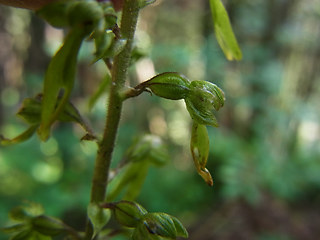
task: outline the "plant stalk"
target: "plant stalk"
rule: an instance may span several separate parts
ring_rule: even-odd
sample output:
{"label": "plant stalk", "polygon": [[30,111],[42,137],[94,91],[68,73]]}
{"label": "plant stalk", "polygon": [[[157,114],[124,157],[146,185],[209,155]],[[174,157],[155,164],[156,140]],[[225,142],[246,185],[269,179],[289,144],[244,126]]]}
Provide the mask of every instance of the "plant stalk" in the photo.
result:
{"label": "plant stalk", "polygon": [[[106,122],[102,140],[98,145],[98,150],[93,175],[90,202],[99,204],[105,200],[109,173],[112,156],[118,130],[122,107],[123,102],[123,98],[120,93],[124,87],[130,62],[133,42],[134,35],[139,13],[139,0],[125,0],[123,6],[121,22],[120,28],[121,32],[121,37],[127,39],[126,45],[122,52],[114,58],[114,62],[112,70],[112,83],[110,89],[110,93],[107,105],[108,106]],[[93,228],[89,220],[86,229],[85,239],[88,240],[92,238]]]}

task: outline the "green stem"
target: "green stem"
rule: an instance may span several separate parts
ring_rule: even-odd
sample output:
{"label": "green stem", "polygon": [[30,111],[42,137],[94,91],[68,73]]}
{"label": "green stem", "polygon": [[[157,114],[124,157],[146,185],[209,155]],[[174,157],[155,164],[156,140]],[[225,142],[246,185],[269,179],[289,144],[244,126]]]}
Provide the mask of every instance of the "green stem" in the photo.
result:
{"label": "green stem", "polygon": [[[123,100],[120,94],[125,84],[126,79],[131,56],[134,35],[136,27],[139,11],[139,0],[125,0],[122,12],[121,27],[121,33],[123,38],[127,39],[127,43],[123,51],[115,57],[112,72],[112,81],[108,103],[108,109],[105,128],[102,139],[98,146],[98,150],[94,169],[91,192],[91,198],[90,202],[99,204],[105,200],[110,166],[118,129],[120,119]],[[91,239],[93,232],[92,225],[88,222],[86,230],[85,239]]]}

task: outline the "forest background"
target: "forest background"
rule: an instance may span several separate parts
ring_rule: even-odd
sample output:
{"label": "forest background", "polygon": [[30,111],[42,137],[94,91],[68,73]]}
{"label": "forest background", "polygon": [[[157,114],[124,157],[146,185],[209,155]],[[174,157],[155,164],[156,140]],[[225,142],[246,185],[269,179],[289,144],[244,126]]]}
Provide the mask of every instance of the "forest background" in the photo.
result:
{"label": "forest background", "polygon": [[[303,239],[315,240],[320,234],[320,117],[320,4],[317,0],[224,1],[243,54],[241,62],[227,62],[214,37],[210,9],[207,1],[179,0],[159,0],[154,4],[142,11],[136,36],[140,53],[144,55],[130,71],[130,82],[139,83],[161,72],[176,71],[183,73],[191,79],[206,79],[218,84],[226,93],[226,104],[217,115],[220,128],[208,127],[211,148],[207,168],[212,172],[214,180],[213,189],[204,184],[193,168],[189,148],[191,122],[183,102],[160,99],[146,94],[125,104],[115,155],[115,160],[120,161],[122,154],[136,136],[142,132],[158,135],[165,139],[171,157],[163,168],[150,170],[138,201],[150,211],[163,211],[178,217],[188,229],[191,240],[232,239],[286,240]],[[70,128],[70,124],[60,124],[49,142],[42,143],[35,137],[26,142],[13,147],[0,147],[0,221],[1,227],[7,220],[7,212],[24,201],[34,201],[42,204],[49,215],[60,217],[67,223],[78,228],[83,228],[90,188],[93,165],[96,148],[93,142],[78,142],[84,132],[76,126]],[[51,27],[29,11],[0,6],[0,132],[7,136],[15,136],[24,129],[24,123],[14,116],[25,97],[33,96],[41,91],[44,73],[50,59],[62,41],[63,32]],[[77,85],[72,100],[91,122],[101,126],[104,120],[105,95],[101,97],[93,108],[89,111],[89,96],[94,94],[104,73],[103,68],[98,64],[90,66],[90,54],[93,50],[91,43],[86,43],[81,51]],[[0,239],[7,239],[1,234]]]}

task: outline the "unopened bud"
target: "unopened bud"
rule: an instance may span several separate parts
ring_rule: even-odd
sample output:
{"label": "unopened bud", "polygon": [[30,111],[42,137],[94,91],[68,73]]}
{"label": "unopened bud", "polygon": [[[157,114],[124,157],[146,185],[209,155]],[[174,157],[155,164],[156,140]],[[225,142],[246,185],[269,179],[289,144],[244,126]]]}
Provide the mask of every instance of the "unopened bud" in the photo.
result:
{"label": "unopened bud", "polygon": [[115,217],[120,224],[127,227],[136,227],[140,221],[141,219],[147,212],[142,206],[135,202],[127,201],[118,201],[120,202],[110,203],[103,204],[102,207],[112,209],[114,212]]}
{"label": "unopened bud", "polygon": [[188,94],[189,93],[189,89],[190,81],[185,77],[184,76],[174,72],[167,72],[158,75],[147,81],[142,83],[143,84],[138,85],[139,88],[148,88],[156,95],[163,98],[174,100],[184,99]]}
{"label": "unopened bud", "polygon": [[223,91],[218,87],[214,84],[206,81],[193,81],[190,85],[190,90],[188,95],[185,100],[187,108],[191,116],[194,120],[200,124],[218,126],[218,124],[213,112],[215,110],[219,110],[224,104],[224,100],[225,100]]}

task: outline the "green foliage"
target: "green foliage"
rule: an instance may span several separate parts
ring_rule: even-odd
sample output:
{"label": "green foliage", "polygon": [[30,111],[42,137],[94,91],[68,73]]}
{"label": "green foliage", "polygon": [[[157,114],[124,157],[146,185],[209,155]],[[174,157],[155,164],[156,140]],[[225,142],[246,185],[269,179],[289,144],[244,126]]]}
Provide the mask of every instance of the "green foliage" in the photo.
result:
{"label": "green foliage", "polygon": [[143,135],[135,140],[129,148],[123,163],[122,161],[119,167],[115,169],[112,173],[115,173],[115,177],[111,179],[109,188],[108,199],[109,201],[113,201],[121,192],[125,191],[123,199],[130,200],[135,200],[138,196],[141,190],[143,184],[147,176],[148,171],[151,165],[159,167],[167,163],[168,157],[167,151],[166,147],[163,142],[158,136],[150,135]]}
{"label": "green foliage", "polygon": [[[96,1],[73,0],[54,2],[37,11],[38,15],[53,26],[67,29],[67,34],[60,48],[52,58],[45,74],[43,93],[38,95],[34,98],[28,98],[23,101],[23,105],[17,115],[29,124],[29,128],[17,137],[10,140],[1,136],[1,145],[7,145],[24,141],[28,139],[37,131],[41,141],[47,141],[51,135],[51,130],[54,123],[58,121],[65,122],[75,122],[81,125],[87,133],[81,140],[95,140],[98,148],[95,169],[93,174],[91,198],[87,211],[87,216],[89,220],[84,236],[61,221],[45,215],[31,207],[25,208],[18,208],[12,211],[11,217],[16,223],[2,230],[13,235],[11,239],[42,239],[46,240],[58,235],[63,235],[75,239],[90,239],[99,238],[99,234],[105,229],[110,219],[110,208],[123,229],[132,228],[132,239],[176,239],[180,237],[187,238],[189,234],[178,219],[165,213],[149,213],[137,203],[127,200],[136,200],[145,181],[150,165],[161,166],[167,162],[168,158],[164,145],[159,137],[152,135],[148,135],[137,138],[128,150],[124,158],[114,170],[110,170],[112,154],[117,134],[123,101],[131,97],[136,97],[146,90],[162,98],[173,100],[184,99],[189,113],[193,121],[190,146],[196,170],[209,185],[213,184],[212,178],[206,167],[209,151],[209,139],[207,130],[205,125],[219,126],[213,112],[218,111],[224,104],[225,99],[223,91],[215,84],[202,80],[190,81],[181,74],[174,72],[166,72],[158,75],[128,90],[124,85],[128,66],[134,62],[129,58],[137,53],[133,51],[133,38],[138,15],[140,9],[154,2],[142,0],[125,1],[120,28],[118,26],[117,14],[110,4]],[[110,88],[106,126],[101,138],[97,138],[85,122],[77,109],[69,100],[75,84],[75,77],[78,64],[78,57],[82,43],[88,38],[94,41],[95,47],[93,62],[103,60],[110,71],[99,87],[97,93],[93,95],[90,105],[94,105],[105,90]],[[232,32],[228,18],[220,1],[211,1],[214,11],[215,28],[218,40],[228,59],[241,59],[241,53]],[[117,198],[125,199],[118,202],[109,203]],[[108,203],[101,203],[106,199]]]}
{"label": "green foliage", "polygon": [[92,238],[93,238],[99,234],[99,233],[108,222],[111,216],[111,214],[110,210],[101,208],[98,204],[92,203],[90,203],[88,207],[87,212],[88,217],[92,224],[94,229],[94,232]]}
{"label": "green foliage", "polygon": [[235,37],[230,23],[228,15],[221,1],[222,0],[209,0],[212,14],[214,28],[216,37],[219,44],[225,55],[228,60],[241,60],[242,56],[242,54]]}
{"label": "green foliage", "polygon": [[209,152],[209,140],[207,131],[205,125],[210,125],[218,127],[218,124],[213,112],[214,110],[218,111],[224,104],[225,99],[224,92],[214,84],[209,82],[200,80],[191,82],[185,77],[177,73],[168,72],[160,74],[149,80],[140,84],[134,88],[125,93],[126,97],[130,97],[138,95],[144,91],[148,91],[149,88],[151,92],[160,97],[172,100],[177,100],[184,99],[189,113],[194,122],[192,129],[191,145],[191,150],[193,158],[197,171],[206,182],[208,185],[212,186],[213,182],[212,178],[208,170],[205,168]]}
{"label": "green foliage", "polygon": [[76,232],[59,220],[54,218],[43,215],[43,211],[42,207],[37,204],[31,203],[27,205],[14,208],[9,214],[10,217],[14,224],[10,226],[1,229],[2,231],[7,233],[13,235],[11,239],[28,239],[32,240],[35,239],[48,240],[52,239],[52,237],[63,234],[66,235],[71,235],[74,239],[78,239],[79,236]]}

